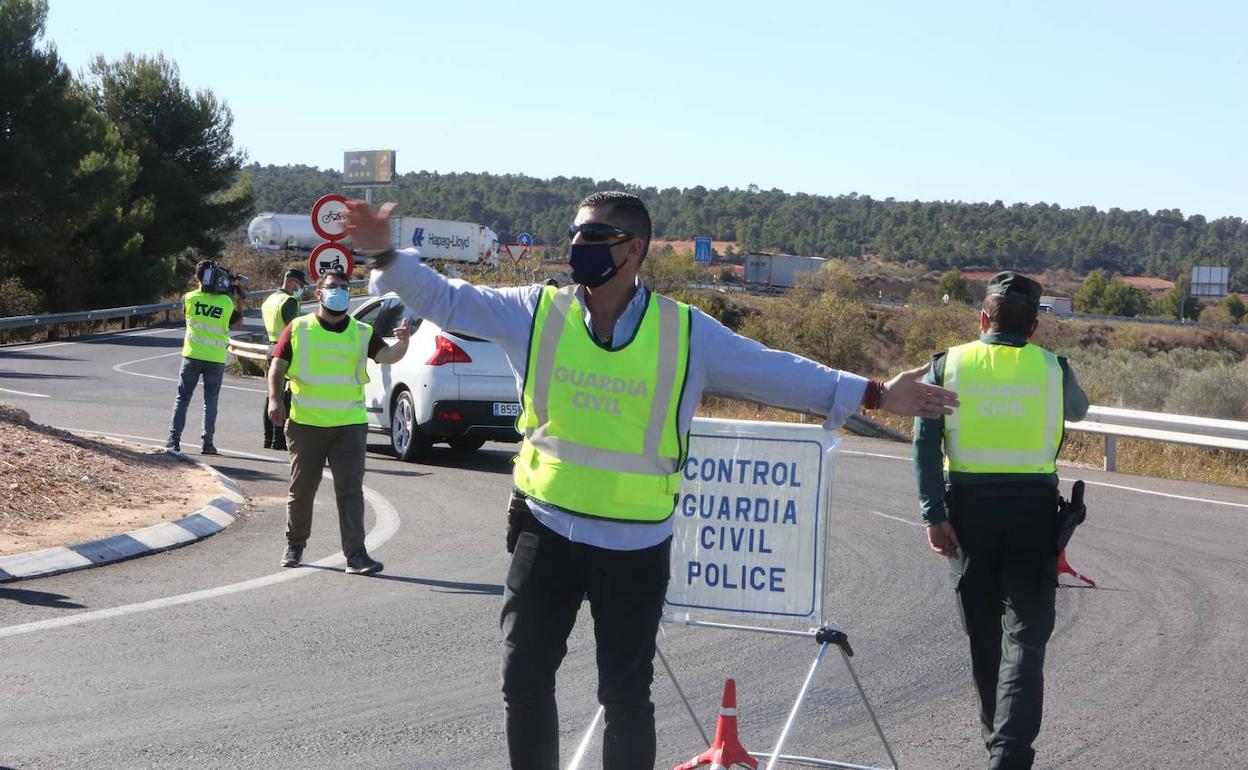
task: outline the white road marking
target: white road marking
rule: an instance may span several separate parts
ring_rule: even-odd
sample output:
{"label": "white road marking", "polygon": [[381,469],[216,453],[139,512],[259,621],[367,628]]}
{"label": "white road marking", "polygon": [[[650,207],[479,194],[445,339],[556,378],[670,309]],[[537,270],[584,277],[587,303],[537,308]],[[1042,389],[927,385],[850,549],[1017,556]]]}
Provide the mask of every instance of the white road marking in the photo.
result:
{"label": "white road marking", "polygon": [[[1085,480],[1085,484],[1135,492],[1142,494],[1229,507],[1248,509],[1248,504],[1182,495],[1105,482]],[[851,450],[841,450],[841,454],[873,457],[906,461],[913,460],[909,457],[906,457]],[[1058,477],[1062,481],[1074,483],[1075,479],[1064,477]]]}
{"label": "white road marking", "polygon": [[48,395],[28,392],[4,388],[0,388],[0,392],[14,394],[23,396],[45,398],[51,398]]}
{"label": "white road marking", "polygon": [[871,514],[896,521],[909,525],[921,527],[925,526],[924,524],[908,519],[888,514],[878,511],[870,511]]}
{"label": "white road marking", "polygon": [[[285,568],[280,572],[231,584],[132,604],[80,613],[0,628],[0,638],[4,638],[125,616],[158,609],[207,600],[267,587],[321,572],[318,568],[335,567],[345,562],[345,556],[339,552],[326,558],[295,568]],[[396,509],[383,495],[364,485],[364,496],[375,512],[376,520],[375,526],[366,536],[365,545],[371,553],[392,538],[399,529],[400,519]],[[248,453],[230,451],[235,455],[273,461],[269,458]]]}
{"label": "white road marking", "polygon": [[145,336],[162,333],[173,332],[184,332],[184,327],[167,328],[130,331],[106,332],[94,335],[89,335],[83,339],[27,346],[12,346],[12,349],[24,351],[37,350],[75,344],[81,344],[84,340],[104,336]]}
{"label": "white road marking", "polygon": [[[124,367],[162,358],[182,355],[181,351],[174,351],[120,363],[111,367],[115,371],[129,375],[174,382],[179,382],[178,378],[168,377],[145,373],[128,371]],[[222,388],[249,392],[268,393],[265,389],[250,388],[223,384]]]}

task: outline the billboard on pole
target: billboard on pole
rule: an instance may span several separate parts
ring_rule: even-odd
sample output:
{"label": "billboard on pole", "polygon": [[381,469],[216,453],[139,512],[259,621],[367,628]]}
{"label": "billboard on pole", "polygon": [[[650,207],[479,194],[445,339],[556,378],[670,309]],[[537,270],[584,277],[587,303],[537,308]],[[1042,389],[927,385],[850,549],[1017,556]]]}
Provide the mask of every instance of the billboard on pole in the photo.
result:
{"label": "billboard on pole", "polygon": [[344,151],[343,184],[348,187],[370,187],[388,185],[393,183],[395,172],[395,160],[396,152],[392,150],[371,150],[367,151]]}
{"label": "billboard on pole", "polygon": [[1229,273],[1229,266],[1196,266],[1192,268],[1191,285],[1191,295],[1198,297],[1223,297],[1228,293]]}

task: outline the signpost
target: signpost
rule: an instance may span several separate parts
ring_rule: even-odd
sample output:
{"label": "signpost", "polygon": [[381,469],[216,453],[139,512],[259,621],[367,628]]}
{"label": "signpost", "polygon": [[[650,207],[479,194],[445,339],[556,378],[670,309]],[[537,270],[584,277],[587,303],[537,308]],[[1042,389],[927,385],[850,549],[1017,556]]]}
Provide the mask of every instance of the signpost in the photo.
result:
{"label": "signpost", "polygon": [[520,243],[507,243],[500,245],[499,250],[508,256],[517,264],[528,254],[528,246]]}
{"label": "signpost", "polygon": [[713,258],[712,247],[712,236],[695,236],[694,241],[695,245],[694,256],[694,261],[700,263],[711,263]]}
{"label": "signpost", "polygon": [[819,620],[823,601],[822,582],[826,540],[827,502],[831,486],[831,467],[836,445],[836,435],[808,426],[698,419],[690,436],[690,450],[682,471],[682,487],[676,507],[667,605],[674,608],[760,617]]}
{"label": "signpost", "polygon": [[354,259],[349,249],[339,242],[329,241],[320,244],[313,249],[309,256],[308,265],[308,271],[313,281],[319,280],[322,272],[331,269],[341,269],[349,280],[354,269]]}
{"label": "signpost", "polygon": [[1226,296],[1228,292],[1229,274],[1229,266],[1193,266],[1191,277],[1191,295],[1198,297],[1219,297]]}
{"label": "signpost", "polygon": [[338,194],[327,194],[318,199],[312,208],[311,217],[311,223],[314,230],[318,235],[329,241],[337,241],[346,237],[345,227],[346,223],[346,198]]}
{"label": "signpost", "polygon": [[526,232],[521,232],[516,238],[516,243],[526,248],[534,246],[534,239],[532,235]]}
{"label": "signpost", "polygon": [[396,152],[392,150],[370,150],[366,151],[344,151],[343,174],[343,185],[347,187],[363,187],[365,191],[365,201],[372,204],[371,192],[373,187],[393,185],[396,169]]}

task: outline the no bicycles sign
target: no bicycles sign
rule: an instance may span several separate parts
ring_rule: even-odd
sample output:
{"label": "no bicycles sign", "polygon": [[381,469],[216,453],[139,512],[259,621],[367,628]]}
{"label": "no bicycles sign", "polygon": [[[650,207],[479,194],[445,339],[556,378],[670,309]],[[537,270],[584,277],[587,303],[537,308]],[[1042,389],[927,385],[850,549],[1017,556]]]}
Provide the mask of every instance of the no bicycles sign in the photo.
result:
{"label": "no bicycles sign", "polygon": [[329,241],[337,241],[346,237],[346,198],[338,194],[327,194],[318,199],[312,208],[311,217],[311,223],[314,230],[319,236]]}

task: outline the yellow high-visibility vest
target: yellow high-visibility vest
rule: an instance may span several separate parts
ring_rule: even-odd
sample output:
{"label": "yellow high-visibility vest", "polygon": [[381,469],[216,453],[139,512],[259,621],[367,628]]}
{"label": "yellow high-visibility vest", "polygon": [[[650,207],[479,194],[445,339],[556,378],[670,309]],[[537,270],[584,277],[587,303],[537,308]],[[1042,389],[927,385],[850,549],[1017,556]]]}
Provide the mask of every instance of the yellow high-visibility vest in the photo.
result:
{"label": "yellow high-visibility vest", "polygon": [[235,306],[229,295],[212,293],[199,289],[184,294],[184,310],[186,330],[182,352],[183,357],[225,364],[228,354],[230,318]]}
{"label": "yellow high-visibility vest", "polygon": [[945,359],[944,386],[958,392],[960,407],[944,418],[945,470],[954,472],[986,474],[995,473],[1054,473],[1064,430],[1063,374],[1057,356],[1033,343],[1024,346],[992,345],[976,341],[951,348]]}
{"label": "yellow high-visibility vest", "polygon": [[570,512],[605,519],[644,522],[662,522],[672,514],[680,487],[680,468],[687,451],[687,437],[678,430],[678,409],[687,373],[691,317],[689,306],[651,292],[637,333],[625,346],[612,350],[598,343],[587,328],[581,304],[576,299],[576,287],[545,287],[537,307],[530,342],[521,413],[517,427],[525,436],[514,465],[513,482],[526,495]]}
{"label": "yellow high-visibility vest", "polygon": [[291,322],[292,361],[287,374],[291,387],[291,420],[302,425],[333,427],[368,423],[364,397],[364,385],[369,381],[366,364],[372,327],[349,317],[347,328],[340,332],[325,331],[314,314],[305,314]]}
{"label": "yellow high-visibility vest", "polygon": [[275,344],[279,339],[286,325],[282,318],[282,309],[286,302],[294,299],[291,295],[279,289],[268,296],[261,305],[262,319],[270,344]]}

